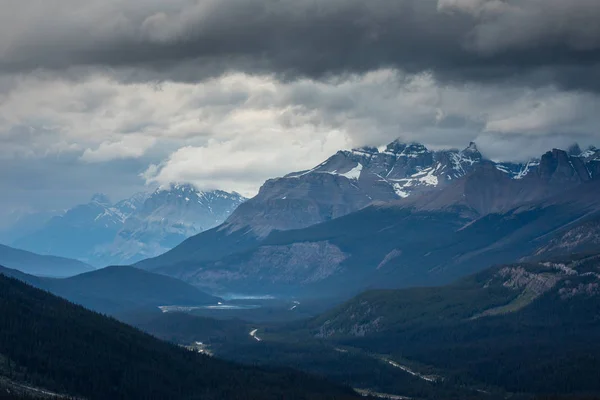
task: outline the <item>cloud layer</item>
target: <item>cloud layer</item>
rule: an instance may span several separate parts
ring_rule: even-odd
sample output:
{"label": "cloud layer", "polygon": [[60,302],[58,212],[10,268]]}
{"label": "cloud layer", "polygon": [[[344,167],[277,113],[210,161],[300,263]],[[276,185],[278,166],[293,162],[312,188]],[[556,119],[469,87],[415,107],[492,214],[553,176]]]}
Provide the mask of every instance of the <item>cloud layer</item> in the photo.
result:
{"label": "cloud layer", "polygon": [[[385,144],[399,137],[407,141],[421,141],[435,148],[463,146],[476,139],[490,158],[523,159],[536,155],[553,145],[565,145],[578,140],[585,144],[595,142],[599,119],[600,99],[592,93],[563,91],[550,87],[525,90],[509,86],[472,84],[440,85],[431,74],[405,74],[388,68],[342,79],[323,81],[304,79],[282,82],[271,76],[253,76],[241,73],[227,75],[197,83],[125,84],[99,75],[77,83],[32,77],[22,79],[4,98],[0,114],[1,159],[18,163],[44,158],[67,159],[72,163],[99,164],[124,159],[135,159],[146,167],[142,175],[147,183],[165,184],[174,181],[193,182],[205,189],[223,188],[252,195],[265,179],[312,167],[339,149],[356,146]],[[530,144],[523,148],[524,139]]]}
{"label": "cloud layer", "polygon": [[1,13],[0,26],[0,71],[19,71],[43,68],[61,70],[78,66],[117,67],[123,79],[167,79],[193,81],[228,70],[278,74],[289,79],[300,76],[316,78],[347,73],[359,73],[382,68],[396,68],[409,72],[433,71],[439,78],[451,80],[481,81],[515,79],[532,84],[555,83],[565,87],[598,90],[600,54],[600,3],[595,0],[351,0],[331,0],[324,2],[309,0],[177,0],[170,1],[142,0],[134,3],[124,0],[50,0],[42,2],[7,0],[13,12]]}

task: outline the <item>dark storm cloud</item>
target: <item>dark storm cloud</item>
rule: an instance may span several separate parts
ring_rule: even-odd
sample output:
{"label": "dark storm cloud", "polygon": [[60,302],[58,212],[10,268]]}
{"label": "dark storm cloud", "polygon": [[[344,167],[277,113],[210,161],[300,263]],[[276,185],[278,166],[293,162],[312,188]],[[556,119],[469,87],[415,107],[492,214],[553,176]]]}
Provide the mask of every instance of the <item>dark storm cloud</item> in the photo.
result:
{"label": "dark storm cloud", "polygon": [[36,3],[9,0],[5,7],[15,7],[16,13],[4,13],[2,33],[0,40],[0,69],[11,72],[44,68],[59,70],[74,66],[101,66],[115,69],[124,80],[168,79],[192,81],[219,74],[226,70],[242,70],[247,72],[274,73],[285,78],[305,77],[320,78],[390,67],[398,68],[408,72],[433,71],[437,77],[449,81],[494,81],[513,80],[538,85],[555,83],[567,88],[600,89],[600,2],[596,0],[370,0],[208,0],[142,1],[133,3],[122,0],[81,2],[73,0],[52,0]]}

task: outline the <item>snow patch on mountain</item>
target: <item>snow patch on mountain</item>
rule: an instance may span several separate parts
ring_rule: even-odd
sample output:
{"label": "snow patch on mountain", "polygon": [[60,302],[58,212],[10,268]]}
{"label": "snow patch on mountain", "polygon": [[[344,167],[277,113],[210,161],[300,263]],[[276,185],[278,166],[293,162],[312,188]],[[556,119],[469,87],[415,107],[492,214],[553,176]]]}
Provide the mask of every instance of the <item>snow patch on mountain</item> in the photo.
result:
{"label": "snow patch on mountain", "polygon": [[357,180],[359,179],[363,169],[363,165],[359,163],[358,163],[356,167],[345,173],[338,173],[338,175],[343,176],[349,179],[353,180]]}
{"label": "snow patch on mountain", "polygon": [[431,186],[437,186],[439,183],[438,177],[434,175],[435,171],[432,167],[428,169],[414,175],[413,174],[413,178],[418,180],[420,183]]}
{"label": "snow patch on mountain", "polygon": [[401,198],[406,198],[410,196],[410,194],[408,191],[404,190],[404,186],[403,186],[399,183],[394,183],[393,185],[395,193]]}
{"label": "snow patch on mountain", "polygon": [[532,169],[539,166],[541,161],[537,160],[532,160],[528,162],[521,168],[521,170],[512,178],[518,180],[522,179],[530,173]]}
{"label": "snow patch on mountain", "polygon": [[438,186],[441,180],[436,175],[438,168],[430,167],[414,174],[408,178],[400,179],[396,181],[392,180],[394,189],[400,198],[406,198],[410,196],[412,191],[421,187],[429,187],[434,188]]}
{"label": "snow patch on mountain", "polygon": [[382,149],[368,147],[339,152],[312,169],[287,175],[285,178],[302,179],[311,175],[324,173],[344,177],[354,182],[355,188],[363,192],[374,201],[388,201],[390,196],[400,199],[408,198],[417,192],[437,189],[470,173],[484,162],[494,164],[496,169],[508,175],[512,179],[521,180],[540,165],[540,160],[532,160],[525,164],[499,163],[486,160],[479,151],[476,144],[472,142],[463,150],[451,150],[431,151],[421,144],[415,143],[406,144],[399,141],[394,141]]}

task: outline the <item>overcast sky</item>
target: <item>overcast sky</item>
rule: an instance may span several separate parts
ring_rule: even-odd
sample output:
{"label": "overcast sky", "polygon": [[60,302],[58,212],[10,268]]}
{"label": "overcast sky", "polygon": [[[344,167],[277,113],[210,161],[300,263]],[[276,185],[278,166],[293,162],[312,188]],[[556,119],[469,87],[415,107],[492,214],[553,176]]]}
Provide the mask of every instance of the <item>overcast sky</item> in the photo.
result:
{"label": "overcast sky", "polygon": [[367,145],[380,146],[398,137],[406,141],[419,141],[432,148],[465,147],[474,139],[488,158],[519,161],[577,141],[582,145],[600,144],[600,0],[53,0],[0,0],[0,217],[18,209],[64,208],[86,200],[95,192],[105,192],[115,200],[152,186],[173,181],[191,182],[204,189],[218,188],[253,195],[265,179],[316,165],[339,149]]}

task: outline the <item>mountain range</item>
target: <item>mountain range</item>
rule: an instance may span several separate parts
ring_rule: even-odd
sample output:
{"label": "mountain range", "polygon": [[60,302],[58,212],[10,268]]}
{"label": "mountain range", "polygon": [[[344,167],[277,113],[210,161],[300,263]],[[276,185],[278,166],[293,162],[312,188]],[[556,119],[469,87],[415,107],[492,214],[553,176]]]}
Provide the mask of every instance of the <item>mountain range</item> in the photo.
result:
{"label": "mountain range", "polygon": [[0,244],[0,265],[4,265],[18,270],[28,274],[49,277],[66,277],[92,271],[95,269],[89,265],[77,260],[60,257],[45,255],[41,255],[3,245]]}
{"label": "mountain range", "polygon": [[[268,180],[256,196],[233,209],[227,208],[228,195],[218,191],[212,196],[182,184],[112,205],[103,195],[69,212],[48,232],[69,226],[74,246],[86,240],[87,224],[65,223],[64,219],[89,222],[93,215],[98,235],[112,231],[104,245],[88,246],[86,253],[126,259],[148,243],[163,243],[172,233],[180,239],[192,235],[166,253],[126,266],[109,267],[63,279],[41,278],[3,267],[0,272],[99,312],[110,314],[162,339],[234,361],[273,368],[290,367],[323,376],[339,384],[360,388],[362,394],[385,398],[529,399],[536,395],[598,393],[598,346],[600,298],[600,150],[553,149],[523,164],[488,160],[472,142],[463,150],[431,151],[421,144],[393,142],[383,149],[364,148],[339,152],[312,169]],[[78,312],[48,295],[0,276],[0,285],[13,294],[0,301],[6,308],[3,323],[5,340],[35,341],[35,355],[20,341],[15,349],[0,347],[0,390],[3,384],[3,356],[40,377],[31,382],[47,389],[94,398],[110,390],[99,373],[84,387],[69,380],[71,365],[88,372],[89,364],[69,349],[83,350],[90,342],[104,369],[110,368],[104,352],[114,359],[124,352],[136,363],[138,353],[150,370],[135,365],[133,378],[120,385],[138,395],[150,389],[136,383],[157,374],[165,378],[151,388],[169,399],[189,393],[197,363],[179,360],[175,353],[154,353],[155,345],[136,335],[133,342],[145,343],[143,349],[133,346],[125,327],[91,318],[82,308]],[[202,313],[161,312],[160,305],[211,305],[227,294],[272,295],[288,315],[313,303],[342,304],[306,320],[280,319],[268,320],[209,319]],[[207,205],[228,215],[220,225],[193,235],[193,222],[181,213],[193,204]],[[323,385],[332,398],[354,396],[342,388]],[[75,322],[72,337],[58,327],[64,319]],[[50,338],[39,338],[38,319],[49,327]],[[290,375],[291,382],[307,382],[309,389],[322,383]],[[102,331],[101,339],[88,340],[96,324]],[[264,302],[262,315],[277,313]],[[19,382],[11,366],[11,389]],[[327,307],[321,304],[309,314],[314,315]],[[184,383],[171,369],[184,372]],[[51,377],[40,365],[55,371]],[[60,353],[69,354],[64,363]]]}
{"label": "mountain range", "polygon": [[156,309],[161,306],[193,306],[216,305],[220,299],[202,292],[198,288],[176,279],[126,266],[113,266],[61,279],[40,277],[24,273],[18,270],[0,266],[0,274],[18,279],[40,289],[47,291],[98,312],[114,315],[118,315],[135,311],[139,309],[150,308]]}
{"label": "mountain range", "polygon": [[76,206],[68,210],[63,215],[56,215],[37,228],[25,230],[18,223],[14,228],[14,234],[7,233],[3,235],[12,237],[10,244],[15,247],[42,254],[49,254],[78,259],[96,266],[120,264],[128,264],[163,253],[193,235],[218,225],[226,219],[238,205],[246,199],[240,195],[217,190],[204,192],[188,184],[173,184],[167,187],[160,188],[151,193],[139,193],[129,198],[113,204],[105,195],[99,194],[93,196],[89,203]]}
{"label": "mountain range", "polygon": [[486,159],[472,142],[465,150],[431,151],[421,144],[405,144],[395,141],[384,149],[364,148],[339,152],[315,168],[266,181],[257,196],[240,205],[222,225],[194,236],[160,256],[137,263],[137,267],[176,277],[215,293],[237,292],[317,295],[321,293],[349,295],[368,288],[442,284],[495,264],[580,250],[600,244],[599,226],[600,216],[600,151],[592,147],[582,152],[577,145],[567,150],[554,149],[525,163],[498,162]]}

